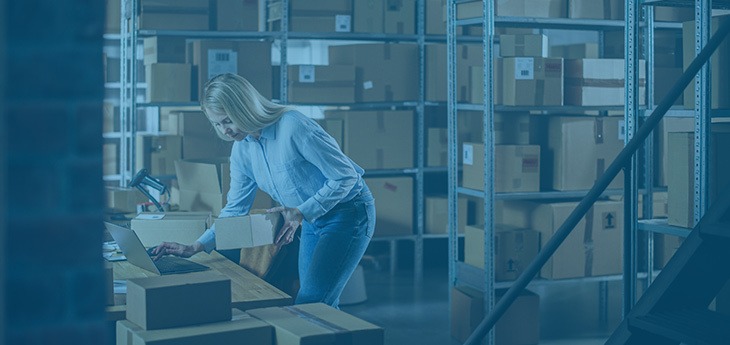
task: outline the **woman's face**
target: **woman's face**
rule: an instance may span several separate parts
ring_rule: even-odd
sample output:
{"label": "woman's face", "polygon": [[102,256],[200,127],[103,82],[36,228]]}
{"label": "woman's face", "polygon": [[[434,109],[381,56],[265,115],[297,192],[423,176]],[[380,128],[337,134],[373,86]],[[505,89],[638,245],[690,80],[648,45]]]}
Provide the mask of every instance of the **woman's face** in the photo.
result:
{"label": "woman's face", "polygon": [[248,134],[240,129],[233,123],[228,115],[224,113],[220,113],[209,111],[206,112],[209,119],[214,126],[223,133],[227,136],[234,140],[239,141],[243,140]]}

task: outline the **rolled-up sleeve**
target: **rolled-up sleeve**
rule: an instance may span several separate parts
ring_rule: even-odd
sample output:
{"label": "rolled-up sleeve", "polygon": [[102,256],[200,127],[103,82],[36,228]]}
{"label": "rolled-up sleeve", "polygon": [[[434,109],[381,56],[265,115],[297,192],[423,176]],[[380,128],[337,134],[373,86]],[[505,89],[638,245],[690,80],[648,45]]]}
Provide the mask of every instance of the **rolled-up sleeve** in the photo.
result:
{"label": "rolled-up sleeve", "polygon": [[294,137],[295,142],[299,146],[302,156],[309,162],[318,168],[326,179],[322,187],[311,197],[305,200],[298,208],[306,220],[311,222],[326,213],[346,197],[359,180],[360,176],[349,158],[343,154],[334,139],[330,136],[319,126],[311,126],[312,130],[304,132]]}

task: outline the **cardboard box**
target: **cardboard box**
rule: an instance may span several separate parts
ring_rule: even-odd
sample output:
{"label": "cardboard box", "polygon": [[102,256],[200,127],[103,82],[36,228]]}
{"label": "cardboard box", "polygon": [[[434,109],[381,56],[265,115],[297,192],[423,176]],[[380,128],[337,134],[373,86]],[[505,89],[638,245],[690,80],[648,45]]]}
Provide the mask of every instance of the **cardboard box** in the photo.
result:
{"label": "cardboard box", "polygon": [[669,143],[669,133],[674,132],[690,132],[694,130],[694,118],[672,117],[663,117],[654,131],[654,145],[655,149],[653,170],[654,168],[654,178],[655,186],[666,187],[667,183],[666,177],[669,170],[674,169],[672,161],[669,155],[669,151],[668,147]]}
{"label": "cardboard box", "polygon": [[338,65],[328,66],[302,65],[288,66],[289,83],[288,94],[289,102],[302,103],[354,103],[356,91],[356,69],[352,66],[340,66]]}
{"label": "cardboard box", "polygon": [[[215,216],[219,215],[226,202],[227,193],[230,188],[230,164],[227,157],[218,157],[220,158],[179,160],[174,163],[180,190],[180,209],[191,211],[209,211]],[[263,209],[270,208],[273,204],[271,197],[259,188],[252,205],[252,209]]]}
{"label": "cardboard box", "polygon": [[[495,0],[495,9],[498,16],[532,17],[551,18],[565,18],[567,14],[567,0]],[[472,14],[476,13],[481,14],[481,6],[479,6],[479,12],[471,12]],[[459,10],[457,7],[457,14]]]}
{"label": "cardboard box", "polygon": [[175,161],[182,158],[182,139],[180,136],[166,135],[156,135],[138,134],[136,138],[136,165],[137,169],[148,168],[150,175],[171,175],[175,174]]}
{"label": "cardboard box", "polygon": [[220,218],[215,221],[216,233],[216,249],[221,250],[247,248],[265,245],[274,243],[275,235],[283,225],[283,218],[280,213],[264,214],[251,214],[244,216]]}
{"label": "cardboard box", "polygon": [[170,63],[153,63],[145,67],[146,78],[147,82],[146,95],[147,102],[186,102],[191,101],[191,91],[192,67],[190,64]]}
{"label": "cardboard box", "polygon": [[[711,104],[712,108],[730,108],[730,97],[726,97],[730,92],[730,63],[730,40],[724,40],[710,58],[710,64],[712,67],[710,73]],[[682,36],[683,38],[682,44],[683,50],[683,66],[685,71],[695,57],[695,25],[694,21],[683,22]],[[686,109],[694,109],[695,101],[695,94],[694,90],[695,80],[693,80],[685,90],[684,95],[684,104]],[[718,28],[730,19],[730,14],[725,16],[713,17],[711,21],[712,34],[716,33]]]}
{"label": "cardboard box", "polygon": [[666,7],[664,6],[654,6],[655,16],[655,21],[660,21],[683,22],[687,21],[694,20],[694,12],[693,8]]}
{"label": "cardboard box", "polygon": [[603,19],[624,20],[624,5],[622,0],[568,0],[568,18],[585,19]]}
{"label": "cardboard box", "polygon": [[563,105],[563,60],[558,58],[547,58],[521,57],[519,58],[507,58],[499,59],[496,67],[498,78],[495,87],[503,91],[500,98],[495,97],[495,104],[522,106],[551,105]]}
{"label": "cardboard box", "polygon": [[384,344],[384,330],[377,326],[322,303],[315,303],[281,307],[275,307],[247,310],[249,314],[273,326],[274,330],[275,344],[282,345],[315,344],[357,344],[380,345]]}
{"label": "cardboard box", "polygon": [[367,0],[365,1],[353,1],[353,32],[372,33],[384,33],[384,1]]}
{"label": "cardboard box", "polygon": [[201,40],[196,40],[188,43],[187,52],[187,62],[197,66],[197,100],[202,95],[203,87],[207,81],[219,74],[228,73],[237,74],[246,78],[265,98],[271,98],[273,94],[273,71],[271,63],[271,42],[245,41]]}
{"label": "cardboard box", "polygon": [[390,0],[385,1],[384,12],[384,32],[387,34],[400,34],[411,35],[415,34],[416,20],[416,0]]}
{"label": "cardboard box", "polygon": [[259,0],[216,0],[216,31],[259,31],[264,28],[259,22]]}
{"label": "cardboard box", "polygon": [[106,201],[106,207],[113,212],[129,213],[136,212],[136,205],[148,201],[146,197],[140,191],[135,188],[113,187],[109,186],[105,187]]}
{"label": "cardboard box", "polygon": [[121,31],[120,27],[121,19],[121,0],[106,0],[106,10],[105,33],[115,34],[119,34]]}
{"label": "cardboard box", "polygon": [[561,45],[550,46],[550,57],[557,57],[567,59],[576,59],[595,58],[599,58],[599,51],[597,43],[589,42],[590,43],[585,43]]}
{"label": "cardboard box", "polygon": [[[447,52],[445,44],[429,44],[425,46],[425,81],[426,101],[445,102],[447,98]],[[456,82],[457,102],[468,102],[471,96],[470,81],[469,75],[471,67],[483,66],[483,53],[480,45],[468,44],[461,44],[457,46],[456,59]],[[483,90],[483,86],[479,86],[479,90]]]}
{"label": "cardboard box", "polygon": [[[552,189],[565,191],[572,190],[589,190],[624,147],[623,129],[623,118],[613,117],[595,117],[561,116],[549,118],[548,149],[543,159],[544,182],[552,181]],[[623,174],[622,172],[609,184],[608,188],[623,188]]]}
{"label": "cardboard box", "polygon": [[412,101],[418,99],[418,85],[419,75],[418,64],[414,63],[418,58],[418,46],[414,44],[364,44],[329,46],[329,65],[344,65],[356,67],[356,102],[364,102]]}
{"label": "cardboard box", "polygon": [[[290,14],[289,15],[289,30],[297,32],[350,32],[352,24],[352,2],[345,0],[325,0],[316,2],[308,1],[293,1],[289,3]],[[268,27],[270,31],[277,31],[281,29],[281,1],[275,1],[268,4],[268,10],[269,14],[268,21]]]}
{"label": "cardboard box", "polygon": [[177,275],[157,276],[131,279],[127,280],[127,304],[126,319],[146,330],[152,330],[186,326],[231,320],[231,279],[219,273],[211,271],[206,271]]}
{"label": "cardboard box", "polygon": [[[536,257],[540,249],[540,234],[536,231],[528,229],[520,229],[496,225],[494,235],[494,249],[495,281],[508,281],[515,280]],[[484,269],[484,240],[484,225],[478,226],[467,226],[465,230],[466,236],[464,248],[464,262],[468,264],[479,268]]]}
{"label": "cardboard box", "polygon": [[[448,198],[445,196],[427,196],[425,199],[425,224],[424,233],[429,234],[448,234]],[[467,198],[458,198],[458,233],[463,235],[467,220],[467,209],[468,211]]]}
{"label": "cardboard box", "polygon": [[343,121],[344,131],[344,141],[342,147],[343,152],[364,169],[394,169],[409,168],[414,166],[413,153],[413,142],[414,115],[412,111],[398,110],[400,111],[326,111],[325,116],[329,119],[339,119]]}
{"label": "cardboard box", "polygon": [[185,50],[186,52],[185,38],[181,37],[167,36],[152,36],[143,39],[144,64],[147,65],[158,63],[185,63]]}
{"label": "cardboard box", "polygon": [[[540,191],[540,146],[534,145],[495,145],[494,152],[494,191],[498,193],[519,192],[535,192]],[[484,144],[466,143],[463,146],[463,187],[478,190],[483,190],[484,182]]]}
{"label": "cardboard box", "polygon": [[[541,277],[548,279],[560,279],[621,274],[622,271],[623,250],[623,203],[615,201],[598,201],[580,221],[552,257],[541,270]],[[540,232],[542,247],[548,242],[578,204],[577,202],[560,202],[558,203],[539,203],[531,213],[531,228]]]}
{"label": "cardboard box", "polygon": [[115,104],[111,102],[103,102],[103,132],[105,133],[118,132],[120,123],[119,118],[119,107],[115,106]]}
{"label": "cardboard box", "polygon": [[548,57],[548,38],[546,35],[538,34],[533,34],[529,35],[499,35],[500,41],[500,57]]}
{"label": "cardboard box", "polygon": [[378,204],[378,209],[376,215],[376,227],[374,236],[378,237],[391,236],[408,236],[413,235],[413,181],[411,177],[395,177],[391,178],[369,178],[365,180]]}
{"label": "cardboard box", "polygon": [[139,345],[180,344],[192,345],[203,344],[231,344],[238,343],[244,338],[248,344],[273,344],[273,334],[271,326],[237,309],[231,309],[232,319],[227,321],[173,328],[153,330],[146,330],[127,320],[121,320],[116,322],[116,344]]}
{"label": "cardboard box", "polygon": [[675,236],[658,233],[654,233],[654,269],[663,269],[676,251],[684,241],[684,237]]}
{"label": "cardboard box", "polygon": [[178,135],[182,137],[182,158],[187,159],[206,159],[229,156],[234,142],[222,140],[217,134],[207,117],[200,110],[195,111],[171,111],[167,117],[167,127],[170,134]]}
{"label": "cardboard box", "polygon": [[139,9],[140,13],[138,23],[139,29],[146,30],[209,30],[209,0],[141,0],[139,4]]}
{"label": "cardboard box", "polygon": [[212,224],[211,212],[168,212],[164,213],[144,212],[139,214],[131,220],[131,227],[135,232],[144,246],[149,247],[156,246],[163,242],[175,242],[187,244],[194,243]]}
{"label": "cardboard box", "polygon": [[[495,344],[508,345],[537,344],[540,338],[539,303],[539,295],[524,289],[499,320],[494,327],[495,337]],[[482,292],[467,286],[458,286],[451,289],[451,335],[463,344],[484,318],[484,301]],[[507,289],[497,289],[494,294],[497,301],[506,293]]]}
{"label": "cardboard box", "polygon": [[115,143],[104,143],[103,146],[103,175],[115,175],[119,173],[119,169],[118,164],[119,161],[118,156],[118,145]]}
{"label": "cardboard box", "polygon": [[[694,157],[694,133],[673,132],[669,134],[668,150],[671,154],[671,169],[667,170],[668,206],[668,224],[688,228],[694,228],[694,168],[695,164]],[[730,182],[730,161],[725,157],[724,149],[730,147],[730,129],[726,126],[713,126],[709,141],[708,152],[709,156],[707,169],[709,177],[707,193],[711,204]]]}
{"label": "cardboard box", "polygon": [[[570,59],[564,61],[565,71],[565,104],[583,106],[616,106],[625,104],[625,61],[621,59]],[[639,104],[645,104],[645,80],[646,76],[645,63],[639,62]]]}

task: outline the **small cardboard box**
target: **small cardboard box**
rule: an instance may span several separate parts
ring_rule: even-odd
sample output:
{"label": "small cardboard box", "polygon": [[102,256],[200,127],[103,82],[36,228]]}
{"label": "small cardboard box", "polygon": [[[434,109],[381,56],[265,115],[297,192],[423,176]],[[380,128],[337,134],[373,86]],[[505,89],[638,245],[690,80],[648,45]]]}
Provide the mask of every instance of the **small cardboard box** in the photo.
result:
{"label": "small cardboard box", "polygon": [[[569,59],[564,61],[565,74],[565,105],[591,106],[612,106],[623,105],[625,101],[625,59]],[[643,92],[646,72],[644,63],[639,63],[639,104],[645,104],[645,92]]]}
{"label": "small cardboard box", "polygon": [[563,60],[559,58],[520,57],[498,59],[495,67],[496,81],[496,88],[502,90],[501,97],[495,96],[495,104],[518,106],[557,105],[563,105]]}
{"label": "small cardboard box", "polygon": [[136,166],[138,169],[147,168],[152,175],[173,175],[175,172],[175,162],[182,158],[182,137],[170,135],[158,135],[138,134],[136,137]]}
{"label": "small cardboard box", "polygon": [[114,212],[131,213],[136,211],[136,205],[148,201],[146,196],[143,195],[140,191],[135,188],[115,187],[110,187],[105,187],[106,199],[106,207]]}
{"label": "small cardboard box", "polygon": [[[445,196],[427,196],[425,199],[425,227],[424,232],[427,234],[446,234],[448,230],[448,198]],[[458,200],[458,234],[464,234],[464,228],[467,222],[467,214],[468,206],[467,199],[460,197]]]}
{"label": "small cardboard box", "polygon": [[131,227],[135,232],[145,247],[151,247],[156,246],[165,241],[191,244],[195,242],[212,223],[211,212],[170,212],[164,213],[144,212],[139,214],[131,220]]}
{"label": "small cardboard box", "polygon": [[156,330],[146,330],[127,320],[116,321],[116,344],[139,345],[183,344],[187,345],[218,344],[231,344],[240,343],[243,338],[247,344],[254,344],[269,345],[273,344],[273,334],[271,326],[237,309],[229,310],[232,315],[231,320],[219,322]]}
{"label": "small cardboard box", "polygon": [[[540,146],[534,145],[495,145],[494,152],[494,191],[499,193],[506,192],[536,192],[540,190]],[[478,190],[484,190],[484,144],[466,143],[463,146],[463,187]]]}
{"label": "small cardboard box", "polygon": [[[539,295],[525,289],[517,298],[495,325],[495,343],[502,345],[538,344],[540,336],[539,305]],[[467,286],[458,286],[451,289],[451,335],[463,344],[484,318],[484,293]],[[494,294],[497,301],[506,293],[507,289],[497,289]]]}
{"label": "small cardboard box", "polygon": [[587,42],[589,43],[584,43],[560,45],[555,45],[550,47],[550,57],[558,57],[566,59],[574,59],[597,58],[599,57],[599,53],[598,44],[593,42]]}
{"label": "small cardboard box", "polygon": [[500,35],[500,56],[505,57],[548,57],[548,38],[546,35],[538,34],[534,34],[530,35]]}
{"label": "small cardboard box", "polygon": [[[352,1],[342,0],[322,0],[320,1],[292,1],[289,5],[290,12],[289,17],[289,30],[299,32],[350,32],[352,28]],[[282,7],[281,1],[273,1],[268,4],[268,29],[271,31],[277,31],[281,29]]]}
{"label": "small cardboard box", "polygon": [[140,15],[138,23],[139,29],[158,30],[209,30],[209,0],[141,0],[139,6]]}
{"label": "small cardboard box", "polygon": [[375,325],[321,303],[279,307],[274,307],[248,310],[247,313],[273,326],[275,337],[275,343],[279,345],[324,344],[343,344],[380,345],[384,344],[384,330]]}
{"label": "small cardboard box", "polygon": [[568,18],[585,19],[605,19],[624,20],[624,5],[622,0],[568,0],[569,5],[568,10]]}
{"label": "small cardboard box", "polygon": [[384,14],[384,32],[387,34],[400,34],[411,35],[415,34],[416,10],[416,0],[391,0],[385,1]]}
{"label": "small cardboard box", "polygon": [[165,36],[153,36],[144,38],[143,50],[144,48],[144,65],[150,65],[156,63],[185,63],[186,51],[185,38],[181,37]]}
{"label": "small cardboard box", "polygon": [[328,66],[302,65],[289,66],[289,92],[288,96],[290,102],[305,103],[355,103],[355,84],[356,76],[355,67],[351,66],[340,66],[336,65]]}
{"label": "small cardboard box", "polygon": [[146,79],[147,83],[146,96],[148,102],[190,102],[191,100],[192,65],[183,63],[153,63],[145,66]]}
{"label": "small cardboard box", "polygon": [[260,246],[274,243],[275,235],[279,230],[283,224],[283,218],[280,213],[274,213],[270,214],[253,212],[246,216],[220,218],[215,221],[216,233],[216,249],[221,250],[246,248]]}
{"label": "small cardboard box", "polygon": [[259,0],[216,0],[216,27],[218,31],[259,31],[264,28],[259,21]]}
{"label": "small cardboard box", "polygon": [[[426,101],[445,102],[447,99],[447,50],[445,44],[429,44],[425,46],[425,81]],[[483,52],[480,45],[458,44],[456,50],[456,89],[458,102],[468,102],[471,96],[472,90],[470,84],[470,68],[483,65]],[[484,90],[480,82],[479,90]],[[480,98],[479,103],[483,103]]]}
{"label": "small cardboard box", "polygon": [[374,236],[404,236],[413,235],[413,179],[410,177],[389,177],[387,178],[369,178],[365,180],[378,204],[376,215],[376,227]]}
{"label": "small cardboard box", "polygon": [[[496,226],[494,234],[495,238],[494,246],[495,280],[500,281],[508,281],[515,280],[533,260],[538,254],[540,247],[540,235],[538,231],[527,229],[520,229],[502,226]],[[466,237],[464,251],[464,261],[468,264],[483,269],[484,267],[484,233],[483,226],[467,226],[466,231]]]}
{"label": "small cardboard box", "polygon": [[170,112],[167,116],[167,129],[170,134],[179,135],[182,137],[182,158],[187,159],[203,159],[215,157],[222,157],[229,156],[231,152],[233,142],[221,140],[218,136],[210,122],[202,111],[194,111],[176,110]]}
{"label": "small cardboard box", "polygon": [[384,33],[384,1],[353,1],[353,32],[372,33]]}
{"label": "small cardboard box", "polygon": [[211,271],[206,271],[177,275],[171,275],[129,279],[127,283],[127,309],[126,316],[128,320],[145,330],[164,329],[231,320],[231,279],[219,273]]}

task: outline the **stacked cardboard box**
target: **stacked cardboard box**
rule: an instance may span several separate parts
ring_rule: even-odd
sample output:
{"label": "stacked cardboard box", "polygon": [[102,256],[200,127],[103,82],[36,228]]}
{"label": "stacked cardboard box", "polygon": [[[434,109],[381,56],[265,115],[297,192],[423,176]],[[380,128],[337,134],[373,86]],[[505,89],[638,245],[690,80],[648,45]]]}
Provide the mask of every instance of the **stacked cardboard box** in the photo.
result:
{"label": "stacked cardboard box", "polygon": [[[534,145],[495,145],[494,152],[494,191],[499,193],[506,192],[536,192],[540,190],[540,146]],[[483,190],[484,182],[484,145],[476,143],[464,143],[463,148],[463,187],[478,190]]]}
{"label": "stacked cardboard box", "polygon": [[[424,232],[427,234],[446,234],[448,231],[448,198],[445,196],[426,196],[425,201],[425,227]],[[463,235],[467,220],[467,213],[468,207],[466,198],[460,197],[458,200],[458,233]]]}
{"label": "stacked cardboard box", "polygon": [[340,66],[336,65],[328,66],[302,65],[289,66],[288,93],[289,101],[299,103],[355,103],[355,80],[356,78],[355,67],[351,66]]}
{"label": "stacked cardboard box", "polygon": [[[426,46],[425,58],[426,70],[425,81],[426,101],[445,102],[447,98],[447,56],[446,45],[440,44],[430,44]],[[480,45],[475,45],[463,44],[457,46],[456,61],[456,89],[458,102],[468,102],[471,96],[470,81],[469,75],[471,67],[483,66],[483,53]]]}
{"label": "stacked cardboard box", "polygon": [[[317,1],[295,0],[289,2],[289,30],[299,32],[350,32],[352,24],[352,1],[344,0],[327,0]],[[268,4],[268,27],[270,31],[275,31],[280,30],[281,26],[282,10],[282,5],[281,1],[273,1]]]}
{"label": "stacked cardboard box", "polygon": [[[673,132],[668,135],[668,150],[671,154],[671,160],[672,168],[667,171],[668,205],[668,224],[689,228],[694,228],[694,168],[695,139],[693,132]],[[724,150],[730,146],[730,129],[726,126],[713,125],[712,132],[709,139],[709,147],[708,172],[709,176],[708,187],[708,198],[710,202],[714,201],[719,193],[730,183],[730,162],[726,158]]]}
{"label": "stacked cardboard box", "polygon": [[245,78],[266,98],[272,98],[273,82],[273,70],[271,64],[271,42],[245,41],[200,40],[188,42],[186,52],[186,61],[196,66],[196,80],[197,86],[194,90],[196,101],[202,95],[203,87],[207,81],[220,74],[229,73],[237,74]]}
{"label": "stacked cardboard box", "polygon": [[548,38],[546,35],[538,34],[530,34],[526,35],[500,35],[500,57],[548,57]]}
{"label": "stacked cardboard box", "polygon": [[144,62],[146,79],[148,83],[147,90],[147,100],[150,102],[185,102],[191,100],[192,66],[185,63],[185,39],[178,37],[155,37],[144,38]]}
{"label": "stacked cardboard box", "polygon": [[131,227],[137,235],[142,243],[146,247],[151,247],[156,246],[165,241],[169,241],[187,244],[192,244],[199,238],[202,233],[212,225],[212,218],[210,212],[177,212],[155,213],[144,212],[139,214],[131,220]]}
{"label": "stacked cardboard box", "polygon": [[[538,344],[540,337],[540,311],[539,295],[525,289],[515,300],[496,324],[494,330],[496,344],[510,345],[525,344]],[[451,289],[451,335],[463,344],[480,323],[484,317],[484,292],[465,286],[458,286]],[[497,301],[506,293],[507,289],[499,289],[494,292]]]}
{"label": "stacked cardboard box", "polygon": [[267,213],[262,209],[248,215],[244,216],[220,218],[215,222],[216,230],[216,249],[220,250],[248,248],[266,245],[274,243],[274,239],[276,232],[283,226],[283,218],[280,213]]}
{"label": "stacked cardboard box", "polygon": [[415,18],[416,0],[405,0],[375,1],[369,0],[367,1],[353,1],[353,32],[375,33],[398,34],[415,34]]}
{"label": "stacked cardboard box", "polygon": [[215,0],[216,8],[216,29],[219,31],[262,31],[263,27],[259,23],[259,0]]}
{"label": "stacked cardboard box", "polygon": [[[324,116],[328,119],[338,119],[342,121],[342,142],[341,147],[344,153],[364,169],[398,169],[414,167],[413,154],[413,141],[414,116],[412,111],[327,111]],[[340,134],[332,132],[334,138]]]}
{"label": "stacked cardboard box", "polygon": [[140,11],[138,23],[139,29],[158,30],[209,30],[210,26],[209,24],[210,16],[209,0],[141,0],[139,4],[139,11]]}
{"label": "stacked cardboard box", "polygon": [[329,65],[340,65],[351,66],[356,69],[356,94],[355,101],[360,102],[376,102],[409,101],[418,99],[418,64],[413,62],[418,60],[418,46],[411,44],[366,44],[331,46],[329,50]]}
{"label": "stacked cardboard box", "polygon": [[169,134],[181,136],[182,144],[182,158],[187,159],[197,159],[229,156],[231,152],[233,142],[222,140],[217,134],[210,122],[200,110],[194,111],[171,111],[167,117],[167,122],[166,126]]}
{"label": "stacked cardboard box", "polygon": [[[625,104],[625,61],[621,59],[571,59],[565,61],[565,104],[581,106],[616,106]],[[639,62],[639,104],[645,104],[645,79],[646,75],[645,64]]]}
{"label": "stacked cardboard box", "polygon": [[[724,40],[710,58],[710,64],[712,67],[710,73],[711,104],[712,108],[730,108],[730,97],[726,97],[730,92],[730,64],[730,40]],[[694,21],[684,22],[682,31],[683,39],[683,56],[684,68],[686,69],[695,57],[695,25]],[[684,92],[684,102],[685,108],[694,109],[695,100],[694,80]],[[712,17],[711,24],[713,35],[721,25],[730,20],[730,15]]]}
{"label": "stacked cardboard box", "polygon": [[175,275],[130,279],[127,284],[127,305],[126,320],[118,321],[116,325],[116,344],[134,344],[138,345],[167,343],[172,344],[220,344],[240,342],[243,338],[250,344],[269,345],[273,342],[271,326],[241,311],[231,308],[231,280],[216,272],[199,272],[182,275]]}
{"label": "stacked cardboard box", "polygon": [[378,204],[378,209],[376,213],[376,227],[374,236],[407,236],[413,234],[413,181],[411,177],[394,177],[390,178],[369,178],[365,180]]}
{"label": "stacked cardboard box", "polygon": [[106,186],[105,190],[106,198],[106,208],[113,212],[133,213],[137,212],[136,205],[147,201],[147,199],[140,191],[135,188],[113,187]]}
{"label": "stacked cardboard box", "polygon": [[[495,88],[494,103],[513,106],[554,106],[563,104],[563,60],[558,58],[522,57],[498,58],[495,68]],[[473,96],[472,103],[482,103],[479,99],[483,93],[483,69],[479,68],[472,68],[470,84]]]}
{"label": "stacked cardboard box", "polygon": [[599,19],[603,19],[624,20],[624,6],[623,1],[619,0],[568,0],[569,4],[568,11],[568,18]]}
{"label": "stacked cardboard box", "polygon": [[598,58],[599,54],[598,43],[588,42],[590,43],[583,43],[559,45],[555,45],[550,47],[550,57],[557,57],[565,59],[575,59]]}
{"label": "stacked cardboard box", "polygon": [[[500,281],[508,281],[515,280],[536,257],[540,248],[540,233],[534,230],[528,229],[522,229],[503,226],[496,226],[494,234],[494,246],[495,280]],[[464,262],[470,265],[483,269],[484,267],[484,242],[485,238],[483,226],[466,226],[465,233],[464,258]]]}
{"label": "stacked cardboard box", "polygon": [[384,330],[378,326],[357,318],[344,312],[321,303],[303,304],[293,306],[264,308],[248,310],[247,313],[273,326],[274,330],[274,344],[283,345],[308,344],[357,344],[380,345],[384,344]]}
{"label": "stacked cardboard box", "polygon": [[136,166],[138,169],[147,168],[150,174],[157,175],[173,175],[175,171],[174,165],[176,160],[182,159],[182,137],[174,135],[160,135],[138,134],[136,138]]}
{"label": "stacked cardboard box", "polygon": [[[547,279],[560,279],[618,274],[622,273],[623,219],[623,203],[619,201],[598,201],[580,221],[552,257],[541,270],[540,276]],[[541,247],[546,244],[579,203],[575,202],[558,202],[550,203],[528,202],[505,202],[505,208],[511,208],[513,216],[501,218],[503,225],[524,227],[524,220],[528,220],[527,227],[540,232]]]}
{"label": "stacked cardboard box", "polygon": [[[529,17],[554,18],[565,18],[567,14],[567,0],[495,0],[495,9],[498,16]],[[456,15],[457,19],[467,19],[480,17],[483,12],[483,5],[482,1],[476,1],[472,2],[466,2],[457,4]]]}
{"label": "stacked cardboard box", "polygon": [[[624,146],[623,119],[615,117],[557,116],[549,118],[548,133],[548,141],[543,161],[543,181],[547,185],[552,184],[553,189],[562,191],[575,190],[588,190],[603,173],[608,166],[615,158]],[[623,188],[623,176],[621,172],[611,183],[608,188]]]}

